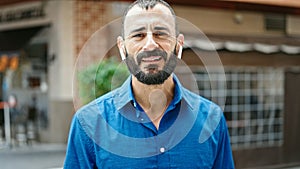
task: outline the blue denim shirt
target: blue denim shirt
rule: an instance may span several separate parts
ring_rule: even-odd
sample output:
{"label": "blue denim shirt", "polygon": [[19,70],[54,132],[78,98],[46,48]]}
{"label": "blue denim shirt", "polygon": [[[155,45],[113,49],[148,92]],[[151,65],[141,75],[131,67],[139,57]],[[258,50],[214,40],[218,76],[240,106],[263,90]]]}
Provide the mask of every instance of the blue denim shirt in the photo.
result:
{"label": "blue denim shirt", "polygon": [[191,169],[195,168],[206,169],[216,168],[217,169],[230,169],[234,167],[228,132],[225,120],[221,109],[216,105],[200,96],[189,91],[182,86],[176,76],[173,73],[173,79],[175,83],[175,93],[172,101],[165,112],[162,118],[158,130],[153,124],[138,103],[134,100],[131,84],[131,77],[119,88],[105,95],[98,98],[82,108],[75,114],[71,125],[64,167],[66,169],[86,169],[101,168],[106,169],[110,168],[115,169],[135,169],[176,168],[180,169],[187,168]]}

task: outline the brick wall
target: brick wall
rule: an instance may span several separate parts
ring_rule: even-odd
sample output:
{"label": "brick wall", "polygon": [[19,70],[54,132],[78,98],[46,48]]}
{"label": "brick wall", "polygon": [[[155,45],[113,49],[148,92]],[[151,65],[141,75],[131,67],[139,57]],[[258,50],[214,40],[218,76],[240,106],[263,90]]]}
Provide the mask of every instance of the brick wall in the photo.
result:
{"label": "brick wall", "polygon": [[74,6],[75,10],[74,21],[75,19],[74,26],[74,33],[75,39],[74,37],[75,44],[74,42],[75,48],[75,54],[77,57],[79,53],[82,48],[86,42],[91,36],[94,33],[106,23],[107,23],[106,10],[106,6],[104,3],[95,1],[85,1],[79,0],[77,1],[76,1]]}

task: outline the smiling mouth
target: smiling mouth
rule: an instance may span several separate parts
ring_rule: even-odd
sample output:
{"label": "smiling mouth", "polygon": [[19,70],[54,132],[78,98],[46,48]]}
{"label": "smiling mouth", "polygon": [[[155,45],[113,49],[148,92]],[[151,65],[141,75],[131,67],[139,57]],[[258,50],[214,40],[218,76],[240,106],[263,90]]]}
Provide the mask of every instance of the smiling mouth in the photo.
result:
{"label": "smiling mouth", "polygon": [[141,60],[144,62],[152,62],[159,61],[163,58],[160,56],[149,56],[151,57],[146,57]]}

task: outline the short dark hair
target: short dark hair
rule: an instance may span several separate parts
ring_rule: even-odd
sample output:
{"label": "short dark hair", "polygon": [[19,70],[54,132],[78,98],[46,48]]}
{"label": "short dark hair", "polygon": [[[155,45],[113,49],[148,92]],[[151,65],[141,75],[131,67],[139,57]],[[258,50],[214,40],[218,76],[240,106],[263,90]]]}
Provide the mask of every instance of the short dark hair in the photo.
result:
{"label": "short dark hair", "polygon": [[123,15],[122,22],[122,35],[124,39],[124,24],[126,17],[128,13],[133,7],[137,5],[143,9],[147,9],[145,10],[151,9],[157,5],[157,4],[161,4],[167,7],[170,11],[174,19],[175,25],[175,29],[176,37],[179,34],[177,25],[176,16],[174,10],[172,8],[166,1],[162,0],[137,0],[131,4],[125,11]]}

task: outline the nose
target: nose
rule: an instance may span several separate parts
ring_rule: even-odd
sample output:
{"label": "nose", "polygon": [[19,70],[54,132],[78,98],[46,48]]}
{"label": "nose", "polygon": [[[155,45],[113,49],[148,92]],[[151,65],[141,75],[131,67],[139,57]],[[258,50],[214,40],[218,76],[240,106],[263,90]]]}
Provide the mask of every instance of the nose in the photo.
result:
{"label": "nose", "polygon": [[152,32],[147,32],[146,41],[146,43],[143,48],[144,51],[150,51],[155,49],[159,46],[158,45],[153,38],[153,36]]}

